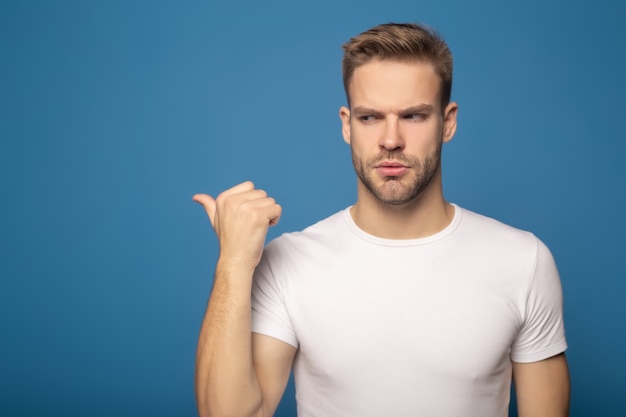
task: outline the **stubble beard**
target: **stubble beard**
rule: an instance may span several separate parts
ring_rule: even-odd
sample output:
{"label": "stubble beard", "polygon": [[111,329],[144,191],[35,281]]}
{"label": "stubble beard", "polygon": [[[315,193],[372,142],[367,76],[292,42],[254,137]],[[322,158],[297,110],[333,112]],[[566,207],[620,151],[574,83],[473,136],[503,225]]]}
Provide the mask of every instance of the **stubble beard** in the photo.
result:
{"label": "stubble beard", "polygon": [[[386,151],[375,157],[364,161],[352,151],[352,160],[356,174],[361,182],[372,195],[381,203],[394,206],[404,205],[416,201],[423,192],[431,183],[440,165],[442,144],[438,143],[437,149],[426,157],[423,162],[416,158],[409,158],[397,151]],[[415,178],[386,177],[381,185],[376,185],[372,172],[379,163],[386,160],[391,160],[400,162],[410,168],[409,174]]]}

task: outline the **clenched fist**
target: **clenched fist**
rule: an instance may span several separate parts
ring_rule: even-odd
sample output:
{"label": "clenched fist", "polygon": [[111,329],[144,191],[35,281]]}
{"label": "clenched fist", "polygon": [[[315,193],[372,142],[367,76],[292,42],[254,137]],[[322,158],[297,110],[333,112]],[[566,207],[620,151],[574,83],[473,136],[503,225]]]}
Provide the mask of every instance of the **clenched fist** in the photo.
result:
{"label": "clenched fist", "polygon": [[260,261],[268,229],[279,221],[282,210],[278,204],[262,190],[255,189],[252,182],[246,181],[225,191],[215,198],[205,194],[198,194],[193,196],[193,200],[201,204],[205,209],[218,238],[220,245],[220,262],[243,267],[255,268]]}

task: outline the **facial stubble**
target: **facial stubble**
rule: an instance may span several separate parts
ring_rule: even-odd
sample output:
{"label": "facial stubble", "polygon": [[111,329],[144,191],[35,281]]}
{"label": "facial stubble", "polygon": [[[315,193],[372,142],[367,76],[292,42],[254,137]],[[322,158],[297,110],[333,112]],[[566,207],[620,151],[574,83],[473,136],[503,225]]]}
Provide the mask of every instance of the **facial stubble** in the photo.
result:
{"label": "facial stubble", "polygon": [[[407,204],[417,200],[422,193],[426,190],[431,183],[440,165],[441,157],[442,143],[438,142],[438,147],[421,162],[418,158],[409,158],[398,151],[385,151],[375,157],[364,161],[355,154],[354,149],[351,149],[352,159],[355,171],[360,181],[373,196],[382,203],[395,206]],[[382,185],[376,185],[373,172],[379,163],[390,160],[397,161],[410,168],[410,174],[414,175],[414,179],[399,177],[384,177]]]}

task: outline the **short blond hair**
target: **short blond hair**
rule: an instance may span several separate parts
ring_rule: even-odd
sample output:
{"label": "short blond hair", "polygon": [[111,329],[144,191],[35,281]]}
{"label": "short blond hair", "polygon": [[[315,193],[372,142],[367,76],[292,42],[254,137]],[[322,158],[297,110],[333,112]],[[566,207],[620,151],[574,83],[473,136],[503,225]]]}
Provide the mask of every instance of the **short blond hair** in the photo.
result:
{"label": "short blond hair", "polygon": [[347,100],[350,106],[349,85],[355,69],[375,59],[405,62],[418,61],[431,63],[441,80],[441,106],[443,111],[448,104],[451,96],[453,62],[452,55],[445,41],[429,27],[411,23],[385,23],[372,28],[351,39],[342,46],[344,52],[342,63],[343,82]]}

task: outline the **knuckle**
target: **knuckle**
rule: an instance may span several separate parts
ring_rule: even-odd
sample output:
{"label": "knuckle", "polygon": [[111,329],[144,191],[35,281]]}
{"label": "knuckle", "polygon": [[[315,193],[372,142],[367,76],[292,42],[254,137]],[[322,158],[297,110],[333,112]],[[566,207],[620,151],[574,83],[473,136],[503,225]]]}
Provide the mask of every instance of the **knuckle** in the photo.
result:
{"label": "knuckle", "polygon": [[220,204],[224,202],[227,198],[229,196],[225,193],[227,192],[221,192],[216,198],[216,203]]}
{"label": "knuckle", "polygon": [[242,212],[247,214],[250,215],[254,215],[255,211],[256,211],[255,208],[254,201],[245,201],[241,203],[240,208]]}

